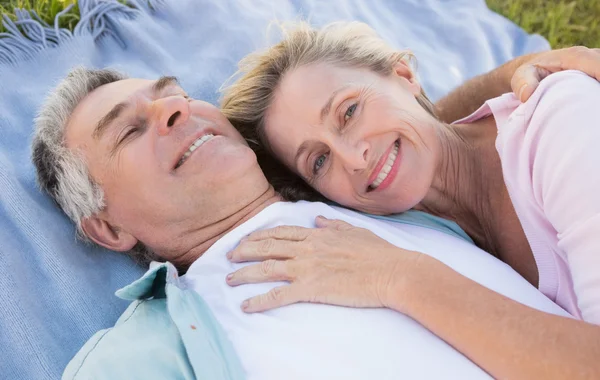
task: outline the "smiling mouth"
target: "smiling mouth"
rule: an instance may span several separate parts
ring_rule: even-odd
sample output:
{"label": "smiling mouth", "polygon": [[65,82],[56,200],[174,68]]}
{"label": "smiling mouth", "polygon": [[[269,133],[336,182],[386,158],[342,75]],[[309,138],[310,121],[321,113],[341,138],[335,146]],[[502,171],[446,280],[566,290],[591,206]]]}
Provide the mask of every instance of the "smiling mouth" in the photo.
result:
{"label": "smiling mouth", "polygon": [[213,138],[215,136],[212,134],[206,134],[194,141],[182,156],[176,165],[174,169],[178,168],[190,157],[192,153],[207,141]]}
{"label": "smiling mouth", "polygon": [[367,190],[370,191],[374,190],[381,185],[381,184],[388,176],[398,156],[400,142],[398,139],[394,144],[394,146],[389,153],[385,162],[383,166],[374,181],[368,186]]}

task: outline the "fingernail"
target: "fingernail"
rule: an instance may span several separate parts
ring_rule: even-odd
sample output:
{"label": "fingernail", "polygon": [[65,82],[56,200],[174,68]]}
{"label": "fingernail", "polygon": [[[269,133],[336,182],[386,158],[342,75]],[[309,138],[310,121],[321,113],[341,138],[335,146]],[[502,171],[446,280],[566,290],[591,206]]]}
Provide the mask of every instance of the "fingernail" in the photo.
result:
{"label": "fingernail", "polygon": [[226,281],[229,282],[232,280],[233,276],[233,274],[231,273],[226,276]]}
{"label": "fingernail", "polygon": [[232,257],[232,253],[233,252],[229,251],[226,256],[228,260],[229,258],[229,261]]}
{"label": "fingernail", "polygon": [[518,97],[520,101],[522,98],[522,96],[525,90],[528,86],[528,84],[523,84],[525,85],[522,85],[518,93]]}
{"label": "fingernail", "polygon": [[243,302],[241,306],[242,310],[245,311],[249,308],[249,302],[250,301],[247,300],[243,301]]}

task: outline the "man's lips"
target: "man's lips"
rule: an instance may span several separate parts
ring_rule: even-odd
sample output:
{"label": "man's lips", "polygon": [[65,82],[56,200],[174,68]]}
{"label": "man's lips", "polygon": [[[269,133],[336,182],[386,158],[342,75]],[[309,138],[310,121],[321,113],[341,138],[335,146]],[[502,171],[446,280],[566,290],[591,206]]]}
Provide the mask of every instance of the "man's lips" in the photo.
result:
{"label": "man's lips", "polygon": [[204,128],[187,137],[182,144],[180,149],[177,154],[174,158],[174,161],[171,166],[172,170],[178,170],[178,164],[184,155],[189,149],[192,144],[197,140],[206,135],[211,134],[216,137],[217,135],[213,129]]}

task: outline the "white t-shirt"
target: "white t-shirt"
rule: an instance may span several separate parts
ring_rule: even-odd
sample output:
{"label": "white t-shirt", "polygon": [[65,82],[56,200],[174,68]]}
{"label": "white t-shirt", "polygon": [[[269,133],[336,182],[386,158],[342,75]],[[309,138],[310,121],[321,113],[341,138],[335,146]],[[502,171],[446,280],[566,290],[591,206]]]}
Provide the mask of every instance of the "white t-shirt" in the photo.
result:
{"label": "white t-shirt", "polygon": [[282,283],[269,283],[229,287],[225,281],[226,275],[248,264],[231,264],[225,255],[236,246],[241,238],[254,231],[282,225],[314,227],[315,216],[322,215],[331,219],[340,219],[356,226],[366,228],[395,245],[431,255],[464,275],[485,286],[529,306],[551,313],[568,316],[566,312],[552,302],[508,266],[475,246],[457,237],[428,228],[378,220],[351,211],[322,204],[305,202],[287,203],[282,202],[271,205],[249,221],[224,236],[190,267],[182,281],[201,295],[223,327],[236,350],[249,380],[312,379],[377,379],[424,378],[465,379],[490,378],[485,372],[449,345],[407,316],[388,309],[361,309],[313,304],[297,304],[258,314],[245,314],[239,309],[243,300],[266,292]]}

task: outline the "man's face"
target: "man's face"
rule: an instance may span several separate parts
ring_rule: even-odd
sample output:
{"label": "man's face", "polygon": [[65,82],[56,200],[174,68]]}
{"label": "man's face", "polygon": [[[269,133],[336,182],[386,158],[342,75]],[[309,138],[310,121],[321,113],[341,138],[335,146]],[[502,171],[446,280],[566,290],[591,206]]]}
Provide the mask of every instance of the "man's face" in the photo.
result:
{"label": "man's face", "polygon": [[106,208],[93,223],[84,224],[84,229],[92,239],[111,249],[128,250],[138,239],[167,260],[176,261],[207,238],[206,232],[211,226],[237,212],[270,187],[257,163],[255,155],[240,135],[217,108],[205,102],[190,99],[173,77],[165,77],[156,81],[137,79],[126,79],[99,87],[82,100],[73,113],[66,130],[66,143],[68,148],[81,150],[86,160],[91,176],[102,188],[105,194]]}

